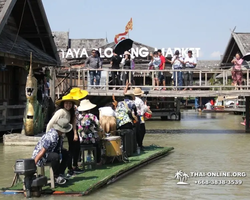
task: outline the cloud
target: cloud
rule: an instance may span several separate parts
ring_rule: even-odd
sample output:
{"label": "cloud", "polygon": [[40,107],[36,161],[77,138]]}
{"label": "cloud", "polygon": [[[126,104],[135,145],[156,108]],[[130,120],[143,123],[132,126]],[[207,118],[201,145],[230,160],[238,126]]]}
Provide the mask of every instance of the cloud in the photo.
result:
{"label": "cloud", "polygon": [[223,55],[219,52],[221,51],[217,51],[213,52],[210,56],[213,58],[220,58],[221,55]]}

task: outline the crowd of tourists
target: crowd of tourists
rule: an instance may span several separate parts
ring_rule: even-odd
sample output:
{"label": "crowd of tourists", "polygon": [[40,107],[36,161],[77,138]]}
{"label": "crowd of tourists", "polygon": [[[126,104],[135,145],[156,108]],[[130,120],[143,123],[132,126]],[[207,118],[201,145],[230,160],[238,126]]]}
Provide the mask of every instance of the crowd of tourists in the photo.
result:
{"label": "crowd of tourists", "polygon": [[[46,128],[46,132],[42,137],[35,147],[32,157],[35,161],[36,165],[40,167],[45,165],[47,162],[51,163],[54,173],[55,180],[57,184],[64,184],[70,176],[79,173],[83,173],[84,169],[79,166],[81,145],[91,145],[96,147],[96,157],[97,165],[103,165],[102,141],[108,134],[114,136],[119,134],[119,131],[125,130],[134,133],[134,142],[140,151],[144,151],[143,142],[144,136],[146,132],[144,116],[151,111],[147,103],[141,99],[143,92],[140,88],[136,88],[133,90],[128,90],[131,84],[127,83],[124,92],[124,100],[117,102],[113,95],[113,101],[103,107],[99,107],[95,104],[91,103],[89,99],[86,99],[88,92],[79,88],[73,88],[70,93],[62,97],[62,99],[55,101],[58,108],[48,123]],[[68,148],[67,151],[64,144],[63,146],[63,139],[66,135],[68,142]],[[97,107],[99,111],[99,116],[94,115],[92,111]],[[65,174],[66,169],[68,169],[66,175]]]}
{"label": "crowd of tourists", "polygon": [[[182,72],[181,69],[185,68],[186,69],[192,69],[196,67],[197,63],[196,58],[193,56],[192,51],[188,51],[188,56],[185,58],[181,57],[178,49],[175,53],[172,59],[170,60],[166,58],[162,55],[162,52],[159,48],[159,50],[150,55],[151,56],[151,60],[148,65],[149,65],[149,70],[164,70],[166,62],[172,63],[172,70],[180,70],[172,73],[173,82],[175,86],[185,86],[184,90],[186,90],[188,86],[193,86],[193,71],[188,71]],[[124,72],[118,71],[111,71],[112,80],[111,84],[114,86],[119,86],[123,85],[124,87],[129,81],[135,86],[135,81],[133,75],[135,73],[131,73],[129,78],[129,71],[125,70],[132,70],[135,68],[135,64],[131,54],[128,51],[124,52],[123,56],[117,55],[113,50],[113,55],[111,59],[110,66],[111,64],[111,69],[124,69]],[[100,55],[97,50],[92,50],[92,55],[86,59],[85,64],[90,70],[89,75],[90,73],[90,85],[96,85],[96,86],[100,85],[101,72],[102,66],[102,58],[101,60]],[[159,90],[160,83],[162,86],[162,90],[166,90],[165,85],[166,87],[166,73],[159,71],[154,73],[154,86],[158,86],[154,89]],[[120,87],[114,87],[114,89],[118,89]]]}
{"label": "crowd of tourists", "polygon": [[[153,86],[155,86],[154,90],[166,90],[166,86],[167,72],[160,71],[166,69],[165,64],[169,62],[172,66],[172,70],[177,70],[171,73],[172,82],[174,86],[178,86],[176,90],[192,90],[193,83],[194,82],[193,75],[193,70],[197,65],[197,60],[193,54],[193,53],[190,49],[186,57],[182,57],[177,49],[174,54],[171,60],[166,58],[162,55],[162,51],[160,49],[149,55],[152,58],[148,64],[148,70],[158,70],[154,74]],[[129,71],[125,70],[133,70],[135,66],[134,60],[130,52],[126,51],[122,57],[118,55],[113,51],[113,56],[111,59],[110,66],[112,70],[119,69],[124,69],[124,71],[112,71],[111,74],[112,79],[111,84],[115,87],[112,89],[119,89],[118,85],[119,86],[125,86],[129,81],[135,86],[134,73],[130,73],[130,78],[129,75]],[[92,54],[85,62],[85,64],[91,71],[89,72],[90,76],[90,85],[100,85],[101,72],[102,66],[102,60],[98,51],[92,49]],[[241,86],[243,81],[242,64],[244,60],[241,58],[239,53],[237,53],[232,61],[231,61],[234,65],[232,69],[232,86]],[[95,71],[93,71],[94,69],[99,69]],[[238,87],[235,88],[238,89]]]}

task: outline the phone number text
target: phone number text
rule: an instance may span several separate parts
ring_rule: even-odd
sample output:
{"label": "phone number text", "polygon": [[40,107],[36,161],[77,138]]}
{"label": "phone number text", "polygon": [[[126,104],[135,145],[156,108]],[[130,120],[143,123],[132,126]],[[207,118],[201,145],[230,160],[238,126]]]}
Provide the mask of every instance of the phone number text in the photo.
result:
{"label": "phone number text", "polygon": [[243,181],[241,180],[199,180],[194,182],[196,183],[194,184],[201,185],[242,185],[243,183]]}

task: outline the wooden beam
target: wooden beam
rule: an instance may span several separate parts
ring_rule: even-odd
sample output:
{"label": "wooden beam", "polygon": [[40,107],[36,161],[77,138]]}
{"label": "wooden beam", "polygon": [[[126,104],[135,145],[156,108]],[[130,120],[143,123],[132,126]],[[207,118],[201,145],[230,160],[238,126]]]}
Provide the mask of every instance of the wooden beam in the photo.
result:
{"label": "wooden beam", "polygon": [[[36,27],[36,29],[38,33],[39,34],[40,34],[40,30],[39,30],[37,22],[34,14],[33,9],[31,5],[30,0],[27,0],[27,2],[29,6],[32,17]],[[40,39],[41,44],[44,51],[44,52],[48,53],[47,52],[45,48],[44,44],[41,37],[39,37]]]}
{"label": "wooden beam", "polygon": [[32,34],[34,33],[30,34],[26,33],[24,34],[20,34],[20,36],[27,39],[40,38],[45,38],[45,37],[49,38],[50,36],[47,34],[40,34],[42,33],[38,34]]}
{"label": "wooden beam", "polygon": [[50,67],[49,70],[50,68],[50,75],[52,78],[52,80],[50,80],[50,88],[49,86],[50,93],[49,95],[54,103],[55,100],[55,86],[56,72],[54,67]]}

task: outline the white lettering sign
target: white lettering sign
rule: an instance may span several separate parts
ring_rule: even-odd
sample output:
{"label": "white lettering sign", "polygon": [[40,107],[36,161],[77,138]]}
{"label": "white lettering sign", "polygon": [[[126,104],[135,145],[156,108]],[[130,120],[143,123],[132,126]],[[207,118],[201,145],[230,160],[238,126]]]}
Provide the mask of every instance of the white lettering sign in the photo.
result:
{"label": "white lettering sign", "polygon": [[[194,56],[199,57],[200,48],[162,48],[161,50],[163,55],[166,57],[173,57],[174,53],[178,50],[181,56],[185,57],[187,56],[188,49],[192,51]],[[89,57],[89,55],[86,49],[86,48],[71,49],[69,48],[66,52],[62,49],[60,49],[60,54],[62,58],[78,58]],[[135,58],[138,57],[146,58],[149,54],[150,53],[148,49],[149,48],[144,47],[140,48],[136,47],[138,48],[132,48],[131,51],[131,56]],[[93,48],[99,51],[100,53],[101,58],[111,58],[113,55],[113,49],[109,47],[110,48],[103,49],[99,48]],[[159,49],[155,48],[154,50],[156,51]]]}

